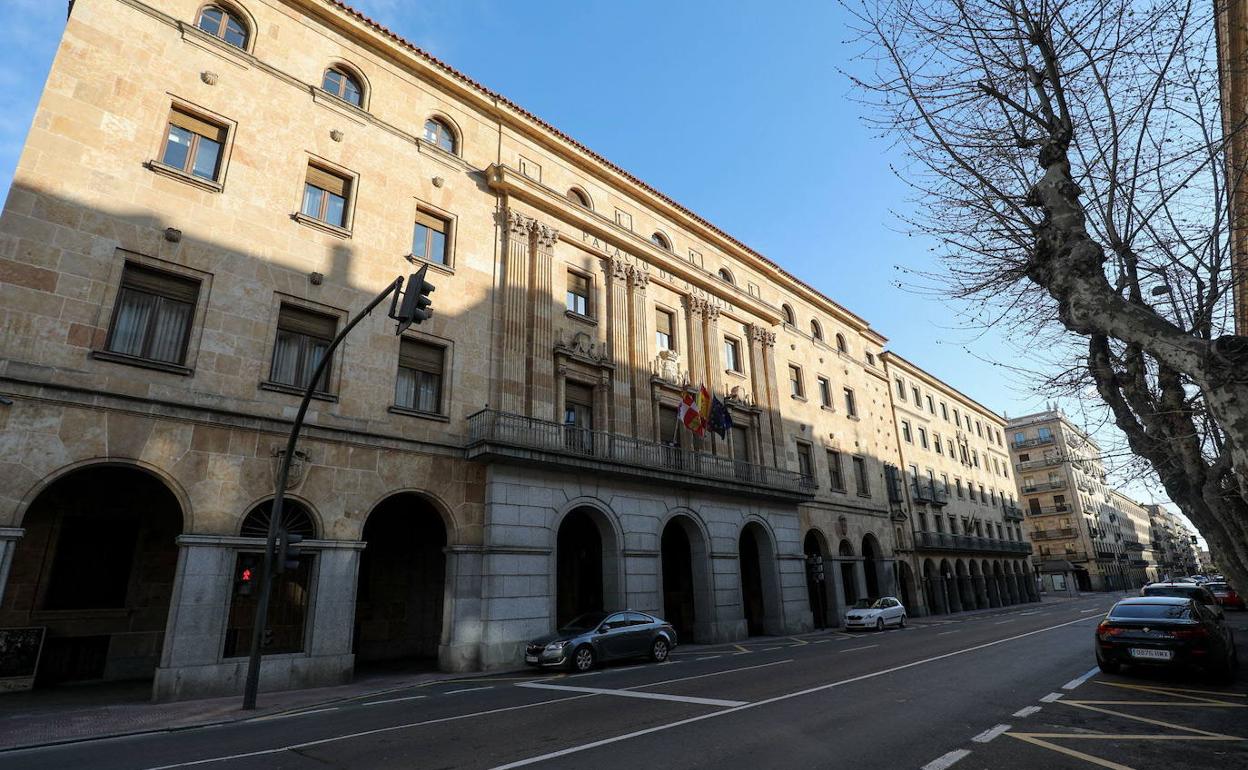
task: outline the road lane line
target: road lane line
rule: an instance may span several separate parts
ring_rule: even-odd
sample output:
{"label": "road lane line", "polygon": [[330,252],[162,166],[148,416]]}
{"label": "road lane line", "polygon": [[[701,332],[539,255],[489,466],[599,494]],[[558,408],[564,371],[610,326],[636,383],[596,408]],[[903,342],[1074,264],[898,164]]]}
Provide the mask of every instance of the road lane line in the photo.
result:
{"label": "road lane line", "polygon": [[950,752],[923,766],[921,770],[945,770],[957,762],[971,753],[968,749],[959,749]]}
{"label": "road lane line", "polygon": [[624,688],[620,688],[626,690],[631,690],[674,683],[696,679],[705,678],[767,667],[794,662],[794,658],[767,663],[695,675],[647,683]]}
{"label": "road lane line", "polygon": [[1038,611],[1029,611],[1031,612],[1027,612],[1019,613],[1020,616],[1027,616],[1039,614],[1041,613]]}
{"label": "road lane line", "polygon": [[326,712],[337,710],[338,707],[331,707],[312,710],[291,712],[259,717],[246,721],[255,722],[272,721],[282,719],[307,715]]}
{"label": "road lane line", "polygon": [[716,659],[723,657],[720,655],[711,655],[707,656],[701,657],[694,659],[697,661],[702,661]]}
{"label": "road lane line", "polygon": [[444,695],[456,694],[475,691],[492,689],[491,687],[487,686],[482,687],[459,689],[445,692]]}
{"label": "road lane line", "polygon": [[1019,710],[1019,711],[1014,712],[1012,716],[1021,718],[1029,716],[1043,709],[1039,706],[1029,706]]}
{"label": "road lane line", "polygon": [[948,631],[942,632],[937,634],[937,636],[949,635],[952,634],[959,633],[959,630],[951,630],[953,631]]}
{"label": "road lane line", "polygon": [[[581,752],[694,723],[735,713],[871,679],[904,670],[992,647],[1087,621],[1090,618],[1080,618],[1050,626],[895,666],[862,675],[776,696],[737,707],[713,712],[578,745],[494,767],[492,770],[510,770]],[[952,760],[951,764],[967,754],[963,753]]]}
{"label": "road lane line", "polygon": [[879,644],[873,644],[860,647],[851,648],[840,650],[841,653],[863,650],[868,649],[879,647]]}
{"label": "road lane line", "polygon": [[1093,612],[1102,611],[1102,608],[1096,607],[1092,608],[1079,610],[1080,613],[1086,613]]}
{"label": "road lane line", "polygon": [[1079,677],[1068,682],[1063,687],[1064,690],[1073,690],[1080,686],[1093,676],[1099,672],[1099,667],[1093,667],[1087,672]]}
{"label": "road lane line", "polygon": [[1014,620],[1012,619],[1009,619],[1000,621],[994,623],[994,625],[1000,625],[1002,624],[1014,622]]}
{"label": "road lane line", "polygon": [[518,683],[517,687],[612,696],[667,701],[732,708],[748,705],[749,701],[742,701],[715,699],[657,693],[640,692],[632,690],[580,687],[543,684],[533,682]]}
{"label": "road lane line", "polygon": [[360,704],[362,706],[372,706],[398,702],[407,701],[426,698],[428,696],[422,695],[418,695],[414,696],[409,696],[376,701],[365,702]]}
{"label": "road lane line", "polygon": [[1040,701],[1046,703],[1052,703],[1057,701],[1062,698],[1062,693],[1053,692],[1041,698]]}
{"label": "road lane line", "polygon": [[591,695],[585,694],[564,698],[555,698],[535,703],[504,707],[466,714],[438,718],[417,722],[378,728],[347,734],[293,744],[275,748],[176,763],[152,767],[146,770],[172,770],[176,768],[196,766],[282,753],[288,751],[310,748],[315,746],[406,729],[450,722],[471,718],[538,707],[592,697]]}
{"label": "road lane line", "polygon": [[1003,733],[1010,729],[1011,725],[1005,724],[998,724],[993,727],[979,734],[972,738],[972,742],[983,743],[988,743]]}

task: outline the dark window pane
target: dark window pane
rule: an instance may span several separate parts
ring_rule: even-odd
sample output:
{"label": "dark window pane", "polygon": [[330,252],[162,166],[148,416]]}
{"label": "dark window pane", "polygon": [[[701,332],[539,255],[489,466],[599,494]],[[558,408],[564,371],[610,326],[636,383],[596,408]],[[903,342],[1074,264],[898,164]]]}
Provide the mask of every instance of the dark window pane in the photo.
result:
{"label": "dark window pane", "polygon": [[304,214],[316,218],[320,218],[322,203],[326,192],[310,184],[305,184],[305,191],[301,211]]}
{"label": "dark window pane", "polygon": [[146,293],[123,288],[120,294],[108,347],[109,351],[138,357],[142,355],[143,341],[152,315],[155,311],[156,297]]}
{"label": "dark window pane", "polygon": [[193,175],[206,179],[216,180],[217,172],[222,148],[220,143],[201,135],[191,171]]}
{"label": "dark window pane", "polygon": [[341,95],[342,91],[343,77],[341,73],[331,69],[326,71],[323,78],[322,89],[336,95]]}
{"label": "dark window pane", "polygon": [[336,194],[328,193],[325,221],[331,224],[341,227],[345,226],[345,198]]}
{"label": "dark window pane", "polygon": [[246,31],[240,22],[233,18],[229,18],[227,22],[224,37],[226,42],[239,48],[244,48],[246,43]]}
{"label": "dark window pane", "polygon": [[427,258],[431,261],[440,264],[445,264],[446,250],[446,242],[445,233],[434,231],[431,234],[431,245],[430,252]]}
{"label": "dark window pane", "polygon": [[425,224],[417,223],[414,229],[412,248],[412,254],[418,257],[427,258],[427,248],[428,238],[430,230]]}
{"label": "dark window pane", "polygon": [[361,91],[357,83],[352,79],[348,77],[343,77],[343,87],[342,98],[347,101],[358,106],[362,106],[362,96]]}
{"label": "dark window pane", "polygon": [[1131,604],[1129,605],[1119,605],[1112,610],[1110,616],[1113,619],[1191,619],[1191,609],[1185,605],[1159,604]]}
{"label": "dark window pane", "polygon": [[207,7],[202,11],[197,24],[199,28],[213,35],[219,35],[223,13],[220,9],[213,7]]}
{"label": "dark window pane", "polygon": [[162,160],[164,164],[180,169],[185,169],[193,136],[192,132],[182,127],[170,125],[166,144]]}

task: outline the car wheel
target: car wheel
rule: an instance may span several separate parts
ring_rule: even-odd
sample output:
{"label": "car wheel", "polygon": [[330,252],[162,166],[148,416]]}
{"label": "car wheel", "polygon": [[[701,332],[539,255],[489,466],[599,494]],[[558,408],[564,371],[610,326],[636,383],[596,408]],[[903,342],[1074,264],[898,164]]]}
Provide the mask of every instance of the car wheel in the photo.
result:
{"label": "car wheel", "polygon": [[902,614],[899,619],[898,624],[898,628],[906,628],[906,615]]}
{"label": "car wheel", "polygon": [[667,660],[669,651],[669,644],[665,638],[660,637],[653,642],[651,652],[651,658],[655,661],[660,663]]}
{"label": "car wheel", "polygon": [[1120,672],[1122,666],[1118,663],[1104,660],[1097,656],[1097,666],[1102,672],[1110,674],[1116,674]]}
{"label": "car wheel", "polygon": [[595,664],[595,654],[593,650],[590,646],[586,645],[577,649],[573,657],[573,668],[578,672],[586,672],[592,669]]}
{"label": "car wheel", "polygon": [[878,618],[876,624],[876,631],[882,632],[885,628],[885,626],[883,618]]}

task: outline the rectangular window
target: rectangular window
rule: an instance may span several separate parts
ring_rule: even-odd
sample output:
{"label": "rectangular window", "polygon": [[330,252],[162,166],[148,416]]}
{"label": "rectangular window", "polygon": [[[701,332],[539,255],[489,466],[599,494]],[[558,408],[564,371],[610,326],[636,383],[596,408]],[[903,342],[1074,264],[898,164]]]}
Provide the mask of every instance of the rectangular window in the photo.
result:
{"label": "rectangular window", "polygon": [[944,453],[942,440],[940,434],[933,433],[933,443],[935,451],[939,455],[943,455]]}
{"label": "rectangular window", "polygon": [[929,449],[928,435],[926,429],[922,427],[917,428],[920,446],[924,449]]}
{"label": "rectangular window", "polygon": [[738,373],[742,371],[739,342],[735,339],[730,337],[725,337],[724,342],[724,364],[726,369]]}
{"label": "rectangular window", "polygon": [[834,450],[828,450],[826,453],[829,470],[830,485],[833,490],[844,491],[845,487],[843,472],[841,453]]}
{"label": "rectangular window", "polygon": [[851,417],[856,417],[857,415],[856,404],[854,392],[851,388],[844,388],[843,393],[845,404],[846,414]]}
{"label": "rectangular window", "polygon": [[411,252],[414,257],[440,265],[448,265],[447,242],[447,234],[449,230],[449,222],[443,218],[418,210],[416,214]]}
{"label": "rectangular window", "polygon": [[122,279],[106,347],[111,352],[149,360],[179,365],[184,362],[191,325],[200,285],[198,281],[127,262],[124,267]]}
{"label": "rectangular window", "polygon": [[922,403],[919,388],[912,386],[912,393],[916,409],[920,409],[922,407]]}
{"label": "rectangular window", "polygon": [[788,365],[791,395],[798,398],[804,397],[804,389],[801,368],[795,365]]}
{"label": "rectangular window", "polygon": [[[301,652],[304,648],[305,630],[311,579],[313,555],[305,553],[299,557],[297,568],[283,571],[273,585],[267,621],[271,642],[261,650],[264,655]],[[233,658],[249,655],[254,625],[258,593],[244,593],[238,589],[242,583],[236,582],[230,604],[223,657]],[[251,569],[254,576],[260,573],[262,555],[257,553],[238,553],[235,574],[240,575],[244,569]]]}
{"label": "rectangular window", "polygon": [[569,271],[567,275],[566,304],[567,311],[583,316],[590,317],[591,305],[590,301],[591,291],[591,282],[588,276],[575,272]]}
{"label": "rectangular window", "polygon": [[832,401],[830,381],[827,378],[820,376],[818,382],[821,405],[830,408],[832,407]]}
{"label": "rectangular window", "polygon": [[959,413],[956,407],[952,411],[953,421],[954,425],[960,428],[960,418]]}
{"label": "rectangular window", "polygon": [[935,408],[933,399],[930,395],[926,395],[926,403],[929,413],[935,415]]}
{"label": "rectangular window", "polygon": [[226,128],[174,107],[170,112],[167,128],[167,136],[161,159],[162,163],[192,176],[211,181],[217,181],[219,174],[223,149],[227,132]]}
{"label": "rectangular window", "polygon": [[853,462],[858,495],[866,497],[870,496],[870,486],[865,459],[861,457],[854,457]]}
{"label": "rectangular window", "polygon": [[976,501],[976,497],[974,484],[968,482],[967,487],[968,498],[972,501]]}
{"label": "rectangular window", "polygon": [[799,467],[799,472],[804,476],[809,477],[813,477],[813,464],[810,444],[804,442],[798,441],[796,445]]}
{"label": "rectangular window", "polygon": [[661,309],[656,311],[656,348],[659,350],[666,350],[673,351],[676,349],[673,344],[674,334],[674,317],[672,313]]}
{"label": "rectangular window", "polygon": [[442,346],[407,338],[400,341],[399,364],[395,398],[396,406],[434,414],[442,414],[442,397],[445,366],[445,350]]}
{"label": "rectangular window", "polygon": [[902,401],[906,401],[906,392],[904,382],[900,379],[895,381],[898,397]]}
{"label": "rectangular window", "polygon": [[976,420],[975,423],[975,429],[978,437],[983,438],[982,424],[980,421]]}
{"label": "rectangular window", "polygon": [[955,485],[956,493],[958,498],[963,498],[964,496],[963,481],[959,478],[955,478]]}
{"label": "rectangular window", "polygon": [[[335,317],[283,303],[280,310],[276,339],[271,365],[270,380],[275,383],[302,388],[307,386],[317,366],[327,351],[337,333],[337,321]],[[327,365],[315,387],[317,391],[324,392],[328,390],[329,365]]]}
{"label": "rectangular window", "polygon": [[340,228],[346,228],[346,203],[351,183],[347,178],[314,165],[308,165],[301,214]]}
{"label": "rectangular window", "polygon": [[910,423],[904,420],[900,422],[902,438],[908,443],[913,443],[912,433]]}

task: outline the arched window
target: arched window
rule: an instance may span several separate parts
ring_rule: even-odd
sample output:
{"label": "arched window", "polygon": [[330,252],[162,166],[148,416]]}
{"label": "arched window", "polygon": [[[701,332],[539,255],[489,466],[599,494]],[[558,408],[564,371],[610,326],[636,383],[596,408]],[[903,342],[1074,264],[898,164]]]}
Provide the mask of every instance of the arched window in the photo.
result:
{"label": "arched window", "polygon": [[842,334],[838,333],[836,336],[836,347],[838,352],[848,354],[849,350],[845,339]]}
{"label": "arched window", "polygon": [[428,118],[425,124],[424,133],[424,139],[445,151],[453,154],[457,153],[456,140],[455,134],[445,122],[436,118]]}
{"label": "arched window", "polygon": [[[300,535],[307,539],[313,539],[316,535],[315,523],[308,509],[299,501],[284,497],[281,523],[279,528],[291,533]],[[241,537],[267,537],[273,502],[270,500],[258,505],[250,511],[244,519],[240,531]]]}
{"label": "arched window", "polygon": [[650,239],[652,243],[658,247],[667,251],[671,251],[671,245],[667,238],[662,233],[656,232],[652,234]]}
{"label": "arched window", "polygon": [[795,316],[791,307],[786,302],[782,307],[783,322],[790,325],[795,325]]}
{"label": "arched window", "polygon": [[363,89],[358,78],[351,74],[341,67],[335,66],[326,70],[323,77],[322,88],[327,92],[358,107],[363,107]]}
{"label": "arched window", "polygon": [[248,28],[236,14],[219,6],[210,5],[204,7],[200,12],[196,25],[200,29],[240,49],[245,49],[248,41]]}
{"label": "arched window", "polygon": [[812,319],[810,323],[812,337],[816,340],[823,341],[823,333],[820,325],[816,319]]}
{"label": "arched window", "polygon": [[567,190],[566,197],[574,203],[588,209],[592,209],[592,204],[587,194],[582,190],[576,187],[572,187]]}
{"label": "arched window", "polygon": [[731,273],[725,268],[720,268],[717,274],[720,279],[730,284],[735,285],[735,281]]}

